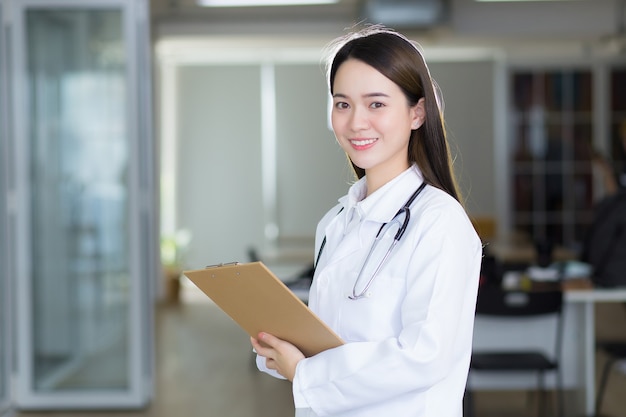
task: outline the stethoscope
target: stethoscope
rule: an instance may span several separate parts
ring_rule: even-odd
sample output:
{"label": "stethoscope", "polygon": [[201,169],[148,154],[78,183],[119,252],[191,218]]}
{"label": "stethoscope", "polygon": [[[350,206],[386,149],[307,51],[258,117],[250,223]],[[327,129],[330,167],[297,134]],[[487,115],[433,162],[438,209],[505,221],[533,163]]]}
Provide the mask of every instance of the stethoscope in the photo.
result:
{"label": "stethoscope", "polygon": [[[347,297],[351,300],[357,300],[368,296],[368,292],[374,280],[390,256],[393,250],[400,240],[407,229],[410,218],[410,206],[416,198],[426,186],[426,182],[423,182],[394,216],[390,222],[382,224],[377,233],[353,286],[352,294]],[[379,243],[394,223],[399,225],[397,232],[395,234],[391,244],[362,290],[357,295],[357,285],[360,282],[372,255]],[[324,237],[317,255],[315,265],[317,266],[326,242],[326,237]],[[400,222],[399,217],[404,214],[404,219]]]}

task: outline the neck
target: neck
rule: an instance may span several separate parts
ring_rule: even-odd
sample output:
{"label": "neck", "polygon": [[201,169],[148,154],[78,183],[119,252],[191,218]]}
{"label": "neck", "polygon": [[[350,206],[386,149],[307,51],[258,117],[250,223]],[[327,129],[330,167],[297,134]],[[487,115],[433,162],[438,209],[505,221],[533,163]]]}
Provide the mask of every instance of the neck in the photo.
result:
{"label": "neck", "polygon": [[410,165],[407,162],[407,165],[398,167],[397,169],[380,172],[373,169],[369,170],[366,170],[366,179],[367,191],[366,195],[369,196],[377,190],[389,182],[408,169]]}

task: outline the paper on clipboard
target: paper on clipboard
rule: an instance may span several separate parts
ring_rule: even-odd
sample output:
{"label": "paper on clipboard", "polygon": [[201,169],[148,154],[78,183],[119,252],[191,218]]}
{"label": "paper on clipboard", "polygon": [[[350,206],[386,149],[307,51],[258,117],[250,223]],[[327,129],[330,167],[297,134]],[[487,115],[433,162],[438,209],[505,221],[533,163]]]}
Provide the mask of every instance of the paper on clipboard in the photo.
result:
{"label": "paper on clipboard", "polygon": [[344,342],[323,322],[281,281],[261,262],[237,263],[212,266],[199,270],[187,271],[183,273],[219,307],[245,330],[250,336],[257,337],[260,332],[266,332],[295,345],[308,357],[328,349],[342,345]]}

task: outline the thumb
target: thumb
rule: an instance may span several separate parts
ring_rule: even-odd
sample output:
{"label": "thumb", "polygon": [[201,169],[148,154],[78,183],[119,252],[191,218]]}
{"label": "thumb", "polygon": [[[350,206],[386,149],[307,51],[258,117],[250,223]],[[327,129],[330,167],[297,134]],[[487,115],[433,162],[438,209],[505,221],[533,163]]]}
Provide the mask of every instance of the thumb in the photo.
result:
{"label": "thumb", "polygon": [[265,346],[272,347],[270,348],[275,349],[279,347],[282,342],[283,344],[283,340],[275,336],[268,333],[263,332],[259,332],[259,342]]}
{"label": "thumb", "polygon": [[280,339],[268,333],[262,332],[260,332],[257,339],[265,345],[274,348],[282,341]]}

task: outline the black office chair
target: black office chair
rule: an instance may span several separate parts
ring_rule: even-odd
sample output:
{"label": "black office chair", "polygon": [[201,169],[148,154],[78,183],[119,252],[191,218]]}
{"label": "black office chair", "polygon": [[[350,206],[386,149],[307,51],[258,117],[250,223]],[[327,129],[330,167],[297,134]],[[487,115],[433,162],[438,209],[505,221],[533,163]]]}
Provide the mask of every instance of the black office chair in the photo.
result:
{"label": "black office chair", "polygon": [[[552,316],[555,326],[555,334],[550,336],[555,338],[554,352],[550,355],[538,350],[531,349],[509,350],[486,350],[474,351],[471,358],[470,373],[495,372],[536,372],[538,377],[537,383],[539,415],[545,415],[547,408],[545,384],[545,373],[550,372],[556,373],[557,413],[559,417],[563,416],[562,383],[560,364],[563,320],[562,315],[563,296],[561,290],[555,289],[540,291],[506,291],[495,285],[486,285],[479,288],[476,314],[510,321],[512,325],[525,326],[519,319],[525,317]],[[473,407],[472,394],[470,390],[466,394],[466,411],[469,415],[473,415]]]}
{"label": "black office chair", "polygon": [[597,342],[597,350],[605,352],[609,357],[603,369],[600,380],[596,398],[595,410],[596,416],[601,416],[602,403],[611,369],[615,363],[622,360],[626,360],[626,341],[606,341],[606,342]]}

